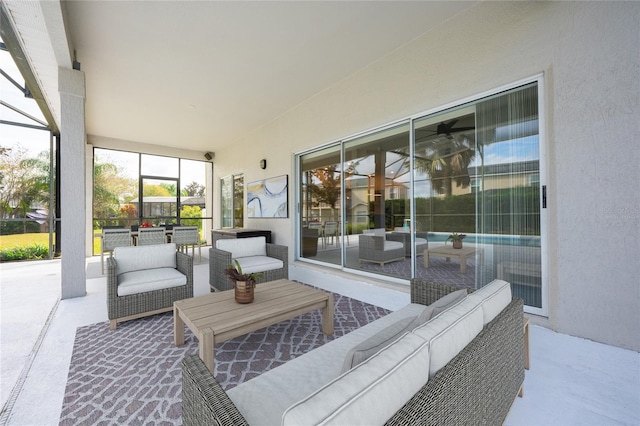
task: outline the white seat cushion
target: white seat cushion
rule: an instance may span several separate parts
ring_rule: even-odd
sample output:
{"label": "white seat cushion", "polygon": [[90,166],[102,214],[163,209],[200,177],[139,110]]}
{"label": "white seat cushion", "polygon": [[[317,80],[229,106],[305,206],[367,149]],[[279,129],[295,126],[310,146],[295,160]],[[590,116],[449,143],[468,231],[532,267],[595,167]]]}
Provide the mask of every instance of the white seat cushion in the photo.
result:
{"label": "white seat cushion", "polygon": [[395,241],[385,241],[384,244],[384,251],[387,251],[396,249],[400,248],[400,249],[404,248],[404,247],[403,243]]}
{"label": "white seat cushion", "polygon": [[461,302],[451,307],[421,326],[415,328],[413,332],[429,342],[430,358],[429,374],[431,378],[479,334],[483,327],[483,312],[479,303],[467,297]]}
{"label": "white seat cushion", "polygon": [[243,273],[251,273],[268,271],[283,268],[284,264],[282,260],[265,256],[252,256],[248,257],[243,257],[233,259],[237,260],[240,265],[242,269]]}
{"label": "white seat cushion", "polygon": [[176,245],[172,243],[167,244],[147,245],[142,246],[120,247],[115,248],[113,255],[117,265],[117,274],[119,275],[127,272],[159,268],[176,268]]}
{"label": "white seat cushion", "polygon": [[[337,339],[332,340],[325,344],[239,385],[231,389],[227,392],[230,398],[243,415],[249,424],[256,425],[275,425],[280,424],[284,411],[303,397],[310,394],[339,376],[347,353],[354,346],[367,339],[374,334],[403,318],[409,317],[414,318],[423,311],[425,305],[415,304],[408,304],[402,308],[363,326]],[[277,397],[274,397],[274,389],[277,390]]]}
{"label": "white seat cushion", "polygon": [[319,425],[382,425],[410,399],[429,379],[426,367],[429,363],[428,343],[413,333],[407,333],[373,356],[321,388],[312,394],[288,408],[283,415],[282,424],[286,426]]}
{"label": "white seat cushion", "polygon": [[232,258],[248,257],[253,256],[266,256],[266,239],[265,236],[231,239],[220,239],[216,241],[216,248],[225,251],[230,252]]}
{"label": "white seat cushion", "polygon": [[512,300],[511,286],[508,282],[496,279],[490,283],[470,294],[467,297],[482,305],[483,313],[483,325],[487,324],[495,318]]}
{"label": "white seat cushion", "polygon": [[123,296],[174,287],[187,284],[187,277],[176,269],[172,268],[158,268],[156,269],[148,269],[123,273],[118,276],[118,296]]}

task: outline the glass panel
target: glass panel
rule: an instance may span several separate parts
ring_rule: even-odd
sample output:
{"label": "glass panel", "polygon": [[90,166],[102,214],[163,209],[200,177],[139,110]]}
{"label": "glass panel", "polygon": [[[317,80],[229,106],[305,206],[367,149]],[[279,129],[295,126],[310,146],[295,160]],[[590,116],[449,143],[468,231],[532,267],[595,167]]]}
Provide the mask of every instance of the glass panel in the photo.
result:
{"label": "glass panel", "polygon": [[179,176],[179,159],[177,158],[160,156],[155,155],[141,154],[141,175],[150,176],[158,176],[176,178]]}
{"label": "glass panel", "polygon": [[[0,133],[0,251],[9,250],[5,255],[6,260],[40,259],[52,257],[55,249],[52,244],[55,237],[55,226],[52,222],[50,212],[55,213],[55,193],[51,193],[55,186],[55,165],[49,160],[56,155],[51,146],[51,132],[45,128],[46,121],[35,100],[16,87],[11,81],[24,82],[22,77],[9,52],[5,49],[0,51],[0,68],[5,75],[0,75],[0,98],[4,104],[0,106]],[[31,126],[43,127],[38,129],[8,124],[10,122]],[[32,250],[12,250],[29,246]],[[17,112],[14,108],[25,114]]]}
{"label": "glass panel", "polygon": [[[430,258],[418,264],[417,275],[426,279],[479,288],[496,278],[504,279],[512,284],[513,295],[524,299],[528,306],[541,307],[540,187],[537,84],[487,98],[475,103],[416,120],[414,181],[415,185],[416,229],[428,231]],[[463,249],[453,249],[452,233],[467,235],[462,242]],[[466,269],[462,264],[466,256]]]}
{"label": "glass panel", "polygon": [[533,84],[506,94],[496,96],[478,103],[477,114],[479,126],[483,131],[478,134],[478,145],[482,150],[483,156],[475,162],[473,170],[482,183],[478,203],[478,233],[489,239],[486,243],[487,249],[488,268],[483,270],[477,281],[480,287],[494,278],[503,279],[511,283],[514,296],[523,298],[527,306],[542,307],[541,286],[540,171],[539,165],[540,157],[538,121],[538,106],[537,85]]}
{"label": "glass panel", "polygon": [[346,251],[346,267],[384,275],[407,279],[411,278],[411,234],[409,230],[410,220],[410,170],[409,127],[407,123],[345,143],[345,194],[347,202],[346,211],[347,219],[350,223],[351,240]]}
{"label": "glass panel", "polygon": [[178,202],[177,185],[177,180],[171,179],[157,179],[143,178],[142,182],[143,184],[142,192],[143,196],[142,215],[142,221],[141,226],[148,224],[155,226],[163,226],[169,224],[175,224],[178,222],[177,211]]}
{"label": "glass panel", "polygon": [[338,265],[342,265],[339,234],[341,211],[341,187],[340,146],[333,146],[301,157],[300,162],[301,177],[300,194],[302,216],[301,221],[302,250],[301,257],[313,259]]}
{"label": "glass panel", "polygon": [[244,208],[244,179],[243,175],[238,175],[233,178],[233,225],[234,228],[243,228]]}
{"label": "glass panel", "polygon": [[232,198],[233,190],[233,178],[232,176],[221,179],[221,228],[233,228],[233,196]]}
{"label": "glass panel", "polygon": [[134,153],[110,150],[94,148],[93,219],[94,236],[93,241],[93,254],[100,254],[100,240],[99,235],[102,228],[107,226],[130,227],[138,224],[139,213],[138,208],[139,180],[139,154]]}
{"label": "glass panel", "polygon": [[211,220],[210,215],[206,208],[207,190],[206,180],[207,168],[212,167],[211,163],[200,161],[180,159],[180,184],[181,188],[180,195],[180,224],[184,226],[198,226],[201,240],[204,240],[211,227]]}

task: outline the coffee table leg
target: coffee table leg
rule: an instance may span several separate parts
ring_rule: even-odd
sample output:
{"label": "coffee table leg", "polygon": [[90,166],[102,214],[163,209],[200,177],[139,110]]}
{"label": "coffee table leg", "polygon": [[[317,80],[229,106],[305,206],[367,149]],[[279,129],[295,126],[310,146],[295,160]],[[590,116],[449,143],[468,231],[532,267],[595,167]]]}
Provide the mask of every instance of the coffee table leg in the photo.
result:
{"label": "coffee table leg", "polygon": [[199,340],[199,356],[209,370],[213,374],[214,372],[214,347],[215,341],[213,332],[211,328],[207,328],[202,331],[202,334]]}
{"label": "coffee table leg", "polygon": [[184,322],[180,316],[179,309],[174,305],[173,311],[174,319],[174,346],[182,346],[184,343]]}
{"label": "coffee table leg", "polygon": [[459,256],[460,260],[460,272],[462,273],[466,273],[466,255],[462,254]]}
{"label": "coffee table leg", "polygon": [[429,268],[429,255],[428,250],[425,250],[424,253],[423,258],[425,270]]}
{"label": "coffee table leg", "polygon": [[322,310],[323,319],[322,320],[322,329],[323,333],[329,335],[333,334],[334,330],[334,307],[333,294],[329,292],[326,306]]}

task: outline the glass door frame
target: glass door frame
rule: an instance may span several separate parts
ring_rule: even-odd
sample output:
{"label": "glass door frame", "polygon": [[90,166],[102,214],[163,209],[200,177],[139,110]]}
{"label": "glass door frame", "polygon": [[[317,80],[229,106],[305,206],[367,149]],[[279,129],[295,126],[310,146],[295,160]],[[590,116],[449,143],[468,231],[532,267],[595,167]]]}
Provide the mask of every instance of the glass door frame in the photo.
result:
{"label": "glass door frame", "polygon": [[[342,164],[344,164],[345,152],[345,143],[352,140],[374,134],[388,128],[409,123],[410,166],[412,171],[410,179],[410,187],[409,191],[411,223],[415,223],[416,212],[415,199],[414,163],[415,147],[415,121],[441,112],[477,102],[485,98],[516,89],[534,82],[537,86],[539,161],[539,182],[540,226],[541,308],[525,305],[524,311],[537,315],[548,316],[548,270],[549,234],[548,227],[549,215],[547,207],[548,192],[548,152],[546,109],[546,87],[544,83],[544,72],[462,99],[429,110],[414,114],[405,119],[395,121],[391,123],[364,131],[315,148],[295,153],[296,181],[296,189],[295,193],[297,212],[295,219],[295,249],[296,258],[312,263],[318,263],[330,267],[339,268],[365,276],[379,277],[379,275],[352,269],[346,268],[346,247],[343,240],[341,246],[342,266],[316,261],[301,256],[302,202],[300,194],[302,156],[327,148],[331,146],[340,145],[340,155]],[[344,174],[341,178],[341,206],[345,207],[346,197]],[[416,255],[412,252],[411,263],[411,275],[416,276]],[[346,220],[346,211],[343,207],[340,213],[342,220],[343,231],[340,238],[344,238],[344,231]],[[407,280],[384,276],[386,280],[407,283]],[[412,246],[414,246],[414,236],[412,236]]]}

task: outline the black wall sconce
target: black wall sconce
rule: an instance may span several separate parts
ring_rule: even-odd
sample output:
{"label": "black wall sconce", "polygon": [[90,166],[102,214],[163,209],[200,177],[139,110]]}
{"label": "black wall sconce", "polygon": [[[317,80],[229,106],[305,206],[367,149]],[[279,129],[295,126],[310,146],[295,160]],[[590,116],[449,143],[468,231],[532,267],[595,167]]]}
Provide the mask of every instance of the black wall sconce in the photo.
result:
{"label": "black wall sconce", "polygon": [[262,159],[261,161],[260,159],[260,168],[264,170],[265,168],[266,170],[267,165],[267,161],[266,159]]}

